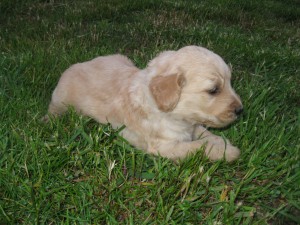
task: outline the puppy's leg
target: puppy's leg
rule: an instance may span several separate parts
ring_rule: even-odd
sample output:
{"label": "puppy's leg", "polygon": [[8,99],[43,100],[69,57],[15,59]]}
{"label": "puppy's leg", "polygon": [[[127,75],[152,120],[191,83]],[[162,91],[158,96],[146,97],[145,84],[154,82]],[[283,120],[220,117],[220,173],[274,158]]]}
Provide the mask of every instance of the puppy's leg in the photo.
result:
{"label": "puppy's leg", "polygon": [[209,159],[213,161],[222,159],[225,157],[226,161],[231,162],[238,158],[239,154],[239,150],[235,147],[231,145],[225,145],[224,140],[223,143],[219,142],[213,142],[212,140],[205,138],[199,140],[188,142],[179,142],[157,143],[156,145],[148,147],[148,152],[168,158],[174,160],[181,159],[185,158],[188,154],[193,153],[200,149],[203,146],[205,146],[205,153]]}
{"label": "puppy's leg", "polygon": [[130,130],[126,127],[120,133],[120,135],[124,138],[131,144],[138,148],[143,149],[147,149],[147,145],[143,138],[137,133]]}
{"label": "puppy's leg", "polygon": [[214,142],[215,143],[222,143],[226,142],[227,144],[231,144],[229,140],[213,134],[210,132],[205,128],[201,126],[196,126],[193,132],[193,137],[192,135],[193,140],[204,139],[206,139]]}
{"label": "puppy's leg", "polygon": [[223,157],[224,156],[227,161],[232,161],[238,158],[240,154],[240,153],[239,149],[232,145],[229,140],[223,138],[219,136],[213,134],[201,126],[196,126],[194,131],[193,134],[193,140],[197,140],[198,139],[206,141],[207,143],[206,147],[205,152],[208,157],[213,160],[217,160],[219,157]]}

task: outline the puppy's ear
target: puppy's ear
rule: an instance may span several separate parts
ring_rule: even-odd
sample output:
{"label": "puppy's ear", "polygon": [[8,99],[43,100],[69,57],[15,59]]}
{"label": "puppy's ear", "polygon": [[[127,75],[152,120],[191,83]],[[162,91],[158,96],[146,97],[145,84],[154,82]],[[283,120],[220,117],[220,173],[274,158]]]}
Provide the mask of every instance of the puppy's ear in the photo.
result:
{"label": "puppy's ear", "polygon": [[173,110],[176,106],[179,100],[183,86],[185,85],[185,80],[186,82],[184,75],[180,74],[171,74],[173,75],[163,76],[157,76],[153,78],[152,79],[149,86],[150,91],[159,109],[164,112],[168,112]]}

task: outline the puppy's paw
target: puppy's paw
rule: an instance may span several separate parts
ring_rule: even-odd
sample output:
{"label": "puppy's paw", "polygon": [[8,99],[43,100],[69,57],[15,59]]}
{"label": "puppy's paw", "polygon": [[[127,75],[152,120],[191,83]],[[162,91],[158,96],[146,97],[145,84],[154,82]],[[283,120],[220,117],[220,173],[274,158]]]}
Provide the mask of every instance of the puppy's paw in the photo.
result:
{"label": "puppy's paw", "polygon": [[231,162],[239,158],[240,155],[240,151],[237,147],[230,145],[229,144],[225,150],[225,158],[227,162]]}
{"label": "puppy's paw", "polygon": [[239,157],[240,153],[240,150],[237,148],[228,143],[227,144],[218,142],[220,143],[208,143],[206,147],[205,152],[209,159],[213,161],[220,160],[224,158],[225,156],[225,160],[228,162],[231,162],[235,160]]}

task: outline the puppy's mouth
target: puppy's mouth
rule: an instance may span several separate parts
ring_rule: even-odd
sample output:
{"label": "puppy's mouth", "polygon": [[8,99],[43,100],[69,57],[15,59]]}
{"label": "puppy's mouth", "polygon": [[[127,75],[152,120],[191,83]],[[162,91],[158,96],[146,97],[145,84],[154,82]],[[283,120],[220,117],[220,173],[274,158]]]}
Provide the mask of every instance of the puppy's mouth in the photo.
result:
{"label": "puppy's mouth", "polygon": [[237,116],[233,115],[229,118],[220,118],[216,117],[212,120],[208,120],[202,121],[202,125],[207,126],[205,127],[218,128],[223,128],[234,122],[237,118]]}

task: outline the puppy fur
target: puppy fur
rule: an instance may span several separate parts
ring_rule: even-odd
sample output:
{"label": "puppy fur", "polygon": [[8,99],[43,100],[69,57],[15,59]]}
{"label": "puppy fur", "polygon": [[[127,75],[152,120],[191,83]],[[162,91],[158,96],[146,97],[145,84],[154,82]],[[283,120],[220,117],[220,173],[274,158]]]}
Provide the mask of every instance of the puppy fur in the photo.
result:
{"label": "puppy fur", "polygon": [[90,61],[73,65],[63,73],[53,93],[46,118],[50,115],[57,116],[63,114],[72,105],[78,112],[93,118],[102,124],[110,123],[115,129],[125,124],[126,128],[122,130],[121,135],[136,147],[144,150],[149,153],[169,158],[173,160],[181,159],[203,147],[208,158],[212,160],[218,160],[224,157],[228,161],[232,161],[238,158],[240,151],[226,140],[209,132],[205,127],[221,128],[226,126],[234,121],[242,110],[242,102],[231,86],[231,70],[221,57],[205,48],[196,46],[188,46],[175,51],[166,51],[160,54],[151,61],[145,69],[140,70],[126,57],[118,54],[96,58]]}

